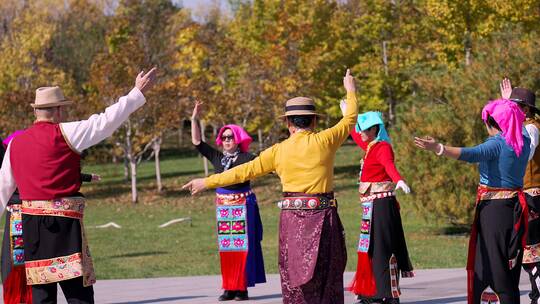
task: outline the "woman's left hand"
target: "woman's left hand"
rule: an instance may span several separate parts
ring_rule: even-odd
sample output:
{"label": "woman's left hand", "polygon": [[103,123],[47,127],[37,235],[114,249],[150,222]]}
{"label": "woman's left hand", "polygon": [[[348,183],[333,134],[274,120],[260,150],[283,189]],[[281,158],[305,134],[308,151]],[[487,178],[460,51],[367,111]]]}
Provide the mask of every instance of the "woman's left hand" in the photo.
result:
{"label": "woman's left hand", "polygon": [[91,180],[92,182],[96,182],[101,181],[101,176],[97,174],[91,174],[92,178]]}
{"label": "woman's left hand", "polygon": [[429,136],[427,136],[423,138],[417,137],[414,138],[414,142],[417,147],[426,150],[434,152],[437,152],[439,145],[440,144],[435,141],[435,139]]}

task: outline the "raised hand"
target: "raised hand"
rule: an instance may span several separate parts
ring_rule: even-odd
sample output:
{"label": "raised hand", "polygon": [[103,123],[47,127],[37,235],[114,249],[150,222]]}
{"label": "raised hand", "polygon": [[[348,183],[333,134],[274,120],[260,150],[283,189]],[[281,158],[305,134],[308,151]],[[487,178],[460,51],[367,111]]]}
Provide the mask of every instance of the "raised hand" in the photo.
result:
{"label": "raised hand", "polygon": [[205,190],[206,188],[206,186],[204,182],[204,179],[200,178],[196,179],[195,179],[184,185],[182,187],[183,190],[190,190],[191,194],[194,195]]}
{"label": "raised hand", "polygon": [[511,83],[509,79],[505,77],[501,82],[500,84],[501,96],[504,99],[509,99],[511,95],[512,91],[512,88]]}
{"label": "raised hand", "polygon": [[158,68],[154,67],[148,73],[144,74],[144,71],[141,71],[137,76],[135,82],[135,87],[136,87],[144,94],[147,90],[151,88],[155,82],[157,69]]}
{"label": "raised hand", "polygon": [[414,140],[415,145],[419,148],[430,151],[435,152],[439,149],[439,145],[435,140],[435,139],[429,136],[427,136],[423,138],[415,137]]}
{"label": "raised hand", "polygon": [[350,73],[350,69],[347,69],[346,74],[343,80],[343,83],[345,88],[347,92],[356,92],[356,90],[354,78]]}
{"label": "raised hand", "polygon": [[195,104],[192,114],[192,119],[198,119],[200,114],[203,103],[203,102],[197,100],[196,99]]}

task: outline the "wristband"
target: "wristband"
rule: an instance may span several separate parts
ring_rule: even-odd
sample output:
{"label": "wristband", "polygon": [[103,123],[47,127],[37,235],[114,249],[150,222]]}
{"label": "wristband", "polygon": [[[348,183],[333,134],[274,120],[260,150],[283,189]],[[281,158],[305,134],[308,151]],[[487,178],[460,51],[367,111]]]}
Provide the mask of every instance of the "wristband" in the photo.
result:
{"label": "wristband", "polygon": [[445,149],[443,144],[439,143],[438,146],[439,147],[439,151],[437,151],[434,153],[438,156],[442,156],[444,152]]}

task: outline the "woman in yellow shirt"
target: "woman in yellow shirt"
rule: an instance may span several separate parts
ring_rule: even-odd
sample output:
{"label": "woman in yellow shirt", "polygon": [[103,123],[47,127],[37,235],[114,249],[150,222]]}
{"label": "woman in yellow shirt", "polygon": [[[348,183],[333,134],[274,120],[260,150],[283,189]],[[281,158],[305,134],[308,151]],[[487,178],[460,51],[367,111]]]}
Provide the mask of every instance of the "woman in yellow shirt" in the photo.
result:
{"label": "woman in yellow shirt", "polygon": [[285,115],[290,135],[288,139],[265,150],[255,159],[220,174],[216,174],[204,179],[195,179],[182,187],[195,194],[208,188],[221,187],[250,180],[275,171],[281,180],[284,198],[277,204],[280,209],[279,265],[284,303],[289,304],[305,303],[318,304],[344,303],[343,274],[346,263],[346,251],[342,225],[337,212],[337,203],[334,198],[333,171],[336,151],[346,139],[355,122],[358,113],[354,80],[348,69],[343,81],[347,94],[345,116],[334,126],[320,132],[314,132],[317,114],[313,100],[303,97],[296,97],[286,102]]}

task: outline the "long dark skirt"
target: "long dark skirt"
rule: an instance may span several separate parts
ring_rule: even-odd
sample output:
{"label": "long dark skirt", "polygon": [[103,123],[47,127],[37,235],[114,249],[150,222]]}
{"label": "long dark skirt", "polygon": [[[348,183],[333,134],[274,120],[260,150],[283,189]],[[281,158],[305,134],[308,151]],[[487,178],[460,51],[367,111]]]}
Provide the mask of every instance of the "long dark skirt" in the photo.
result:
{"label": "long dark skirt", "polygon": [[347,257],[344,236],[344,231],[336,207],[319,210],[282,210],[280,216],[279,254],[279,262],[283,299],[284,304],[323,304],[344,303],[343,273],[345,269]]}
{"label": "long dark skirt", "polygon": [[[372,261],[373,272],[376,284],[376,293],[374,298],[378,299],[398,297],[400,292],[399,289],[399,272],[411,272],[413,269],[409,256],[405,238],[400,214],[399,205],[395,197],[392,196],[373,200],[373,210],[371,226],[371,233],[369,255]],[[398,268],[392,272],[391,267]]]}
{"label": "long dark skirt", "polygon": [[477,206],[477,235],[474,265],[473,298],[473,303],[477,304],[481,303],[482,293],[490,288],[494,291],[501,304],[515,304],[520,302],[519,282],[523,252],[522,251],[522,238],[524,231],[524,226],[520,224],[520,228],[517,232],[514,225],[519,222],[522,210],[517,197],[508,199],[482,200]]}

